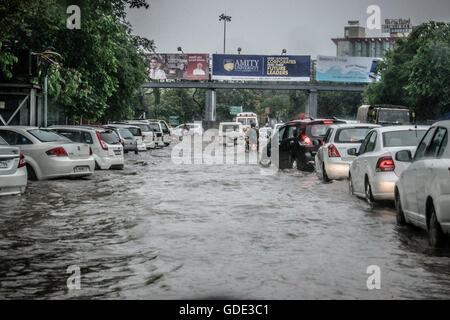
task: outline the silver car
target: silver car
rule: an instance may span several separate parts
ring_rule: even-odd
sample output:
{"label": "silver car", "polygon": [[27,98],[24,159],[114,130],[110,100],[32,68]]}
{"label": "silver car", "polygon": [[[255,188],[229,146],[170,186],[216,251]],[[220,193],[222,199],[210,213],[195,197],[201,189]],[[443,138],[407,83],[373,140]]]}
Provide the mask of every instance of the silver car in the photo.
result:
{"label": "silver car", "polygon": [[90,175],[94,172],[95,162],[92,154],[92,150],[88,144],[80,143],[75,143],[51,130],[34,127],[24,126],[5,126],[0,128],[0,135],[8,144],[18,147],[23,154],[26,162],[29,178],[39,180],[63,177],[77,177]]}
{"label": "silver car", "polygon": [[17,147],[9,146],[4,139],[0,138],[0,195],[6,195],[19,194],[25,191],[27,184],[27,170],[24,156]]}
{"label": "silver car", "polygon": [[355,157],[354,155],[348,155],[347,150],[351,148],[358,148],[368,132],[374,128],[379,127],[379,125],[369,124],[341,124],[339,125],[334,125],[329,127],[324,140],[324,144],[319,149],[315,157],[315,169],[318,176],[325,182],[332,180],[348,179],[349,167]]}

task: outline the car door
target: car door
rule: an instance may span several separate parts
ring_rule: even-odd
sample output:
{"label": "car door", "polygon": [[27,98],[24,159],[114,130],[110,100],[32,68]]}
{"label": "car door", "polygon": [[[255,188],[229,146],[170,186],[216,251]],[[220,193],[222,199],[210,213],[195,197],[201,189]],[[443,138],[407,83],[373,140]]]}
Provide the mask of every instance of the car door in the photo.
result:
{"label": "car door", "polygon": [[288,126],[286,126],[279,129],[279,167],[282,168],[286,168],[290,153],[289,143],[287,137],[288,130]]}
{"label": "car door", "polygon": [[439,127],[435,131],[432,139],[430,144],[427,148],[425,154],[425,158],[418,163],[417,170],[416,192],[417,200],[417,218],[419,223],[426,226],[426,201],[429,191],[427,187],[432,183],[436,183],[438,181],[433,181],[435,177],[433,176],[434,170],[435,162],[438,157],[438,153],[441,145],[446,135],[447,131],[445,128]]}
{"label": "car door", "polygon": [[369,132],[366,136],[360,147],[356,157],[353,161],[351,166],[351,170],[352,180],[354,192],[359,193],[364,193],[364,186],[362,182],[361,175],[362,167],[364,159],[364,154],[370,139],[372,132]]}
{"label": "car door", "polygon": [[436,130],[436,127],[432,127],[427,132],[419,143],[412,162],[408,169],[402,173],[403,187],[404,187],[405,205],[404,211],[407,219],[413,224],[420,225],[422,220],[419,216],[419,211],[417,195],[422,186],[417,186],[419,177],[418,170],[422,170],[424,166],[423,162],[426,157],[426,152],[432,141],[432,139]]}

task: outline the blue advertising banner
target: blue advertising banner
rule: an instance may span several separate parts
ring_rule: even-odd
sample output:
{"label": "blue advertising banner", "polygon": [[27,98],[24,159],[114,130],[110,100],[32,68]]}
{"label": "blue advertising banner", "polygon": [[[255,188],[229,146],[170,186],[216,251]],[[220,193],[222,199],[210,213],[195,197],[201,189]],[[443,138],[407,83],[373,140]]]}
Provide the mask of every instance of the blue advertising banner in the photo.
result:
{"label": "blue advertising banner", "polygon": [[360,57],[351,57],[317,56],[317,57],[317,65],[316,80],[319,81],[346,82],[352,82],[367,83],[377,81],[380,79],[379,75],[375,73],[377,64],[382,58]]}
{"label": "blue advertising banner", "polygon": [[235,55],[213,54],[212,79],[217,80],[244,80],[267,81],[310,81],[310,56],[283,56],[285,55],[275,56],[247,55]]}

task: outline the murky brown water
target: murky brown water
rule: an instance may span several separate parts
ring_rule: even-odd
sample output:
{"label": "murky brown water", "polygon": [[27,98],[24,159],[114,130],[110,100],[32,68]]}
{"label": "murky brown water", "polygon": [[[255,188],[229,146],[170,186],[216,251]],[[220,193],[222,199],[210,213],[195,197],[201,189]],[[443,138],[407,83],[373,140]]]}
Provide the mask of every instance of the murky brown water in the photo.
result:
{"label": "murky brown water", "polygon": [[[183,299],[216,297],[243,299],[313,299],[450,298],[450,250],[429,250],[425,232],[411,228],[398,228],[395,224],[395,211],[387,205],[371,209],[363,201],[349,196],[346,181],[323,184],[313,174],[287,170],[273,176],[261,175],[258,165],[175,165],[170,160],[171,147],[137,155],[128,154],[126,168],[122,171],[99,171],[88,179],[31,182],[24,196],[0,197],[0,298],[63,299],[75,298],[166,299]],[[367,290],[366,267],[377,264],[381,270],[381,290]],[[71,264],[81,267],[81,290],[68,291],[66,284],[69,275],[66,271]],[[146,166],[135,163],[138,158],[149,162]]]}

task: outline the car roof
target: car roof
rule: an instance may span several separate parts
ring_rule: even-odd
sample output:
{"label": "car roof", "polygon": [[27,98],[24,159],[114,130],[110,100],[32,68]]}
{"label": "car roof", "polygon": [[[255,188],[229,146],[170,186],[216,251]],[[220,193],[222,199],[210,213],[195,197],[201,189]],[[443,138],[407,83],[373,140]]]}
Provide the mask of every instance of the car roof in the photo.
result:
{"label": "car roof", "polygon": [[447,127],[445,128],[450,129],[450,120],[443,120],[436,122],[432,124],[433,128],[434,126],[438,126]]}
{"label": "car roof", "polygon": [[383,126],[375,129],[382,131],[380,132],[387,132],[400,131],[409,130],[429,130],[427,129],[431,126],[423,125],[416,125],[418,126],[412,125],[398,125],[394,126]]}
{"label": "car roof", "polygon": [[342,124],[337,124],[332,126],[332,127],[337,128],[358,128],[360,127],[365,128],[369,127],[370,128],[377,128],[382,126],[376,124],[362,123],[344,123]]}
{"label": "car roof", "polygon": [[53,125],[47,128],[52,129],[72,129],[87,130],[91,131],[92,130],[106,130],[111,129],[103,126],[87,125]]}
{"label": "car roof", "polygon": [[300,124],[310,124],[312,125],[317,124],[321,124],[325,121],[329,121],[334,122],[330,124],[346,123],[342,120],[328,119],[299,119],[297,120],[291,120],[285,123],[285,125]]}
{"label": "car roof", "polygon": [[107,127],[124,128],[138,128],[139,130],[139,127],[131,124],[119,124],[114,123],[105,125]]}

